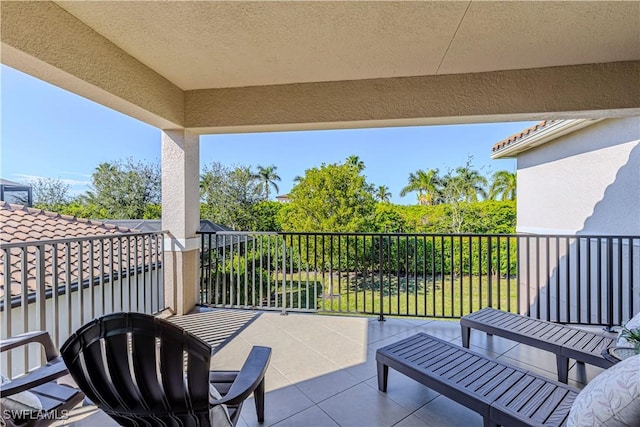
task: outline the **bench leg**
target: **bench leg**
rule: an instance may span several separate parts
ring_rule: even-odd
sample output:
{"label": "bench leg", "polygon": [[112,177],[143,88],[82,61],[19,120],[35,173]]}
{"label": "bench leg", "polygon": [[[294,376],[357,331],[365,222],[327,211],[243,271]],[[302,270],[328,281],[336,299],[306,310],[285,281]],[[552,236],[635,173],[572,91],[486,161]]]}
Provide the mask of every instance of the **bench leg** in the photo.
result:
{"label": "bench leg", "polygon": [[470,335],[471,327],[461,326],[462,345],[466,348],[469,348],[470,340]]}
{"label": "bench leg", "polygon": [[556,356],[557,362],[557,367],[558,381],[566,384],[568,381],[569,359],[568,357],[558,355]]}
{"label": "bench leg", "polygon": [[264,410],[265,388],[265,382],[264,377],[257,387],[254,392],[254,398],[256,409],[257,419],[260,424],[264,421]]}
{"label": "bench leg", "polygon": [[377,371],[378,387],[381,392],[386,392],[387,390],[388,376],[389,367],[380,362],[377,362]]}

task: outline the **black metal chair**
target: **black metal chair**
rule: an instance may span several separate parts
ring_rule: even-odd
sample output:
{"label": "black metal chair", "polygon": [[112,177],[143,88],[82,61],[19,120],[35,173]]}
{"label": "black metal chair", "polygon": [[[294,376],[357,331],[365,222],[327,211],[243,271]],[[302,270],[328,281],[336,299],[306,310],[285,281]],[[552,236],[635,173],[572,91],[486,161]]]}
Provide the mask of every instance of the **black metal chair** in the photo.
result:
{"label": "black metal chair", "polygon": [[[254,346],[240,371],[210,371],[211,347],[205,342],[168,321],[141,313],[115,313],[94,320],[82,327],[68,339],[61,349],[62,356],[73,378],[88,397],[102,410],[122,425],[129,426],[147,425],[190,426],[211,426],[210,410],[213,405],[227,405],[231,423],[236,426],[244,399],[253,393],[259,422],[264,420],[264,376],[270,359],[271,348]],[[216,399],[210,396],[209,384],[216,386],[222,398]]]}
{"label": "black metal chair", "polygon": [[[33,343],[40,343],[44,348],[47,363],[14,380],[4,383],[0,387],[0,397],[2,401],[2,412],[0,416],[0,425],[30,427],[49,425],[55,421],[65,417],[68,411],[82,401],[84,396],[80,390],[61,384],[57,384],[55,380],[68,374],[67,370],[54,345],[48,333],[44,331],[37,331],[23,334],[0,341],[0,353]],[[37,402],[37,407],[24,406],[24,400],[28,397],[30,401]]]}

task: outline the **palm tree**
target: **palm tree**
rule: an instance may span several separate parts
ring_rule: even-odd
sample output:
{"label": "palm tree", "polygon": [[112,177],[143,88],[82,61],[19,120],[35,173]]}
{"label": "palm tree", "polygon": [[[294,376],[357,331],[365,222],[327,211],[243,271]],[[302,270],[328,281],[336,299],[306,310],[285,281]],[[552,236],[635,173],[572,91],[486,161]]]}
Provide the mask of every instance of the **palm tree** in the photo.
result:
{"label": "palm tree", "polygon": [[517,177],[516,173],[503,170],[495,172],[493,176],[489,194],[489,198],[493,200],[500,198],[500,200],[516,200]]}
{"label": "palm tree", "polygon": [[85,199],[88,204],[100,204],[99,196],[104,189],[112,187],[115,185],[119,185],[119,183],[113,181],[114,177],[118,175],[118,171],[115,164],[107,162],[103,162],[96,167],[92,175],[92,183],[89,191],[86,192]]}
{"label": "palm tree", "polygon": [[277,166],[272,165],[265,167],[259,165],[257,168],[257,173],[253,174],[253,178],[259,181],[258,187],[260,192],[265,193],[265,200],[269,200],[269,192],[270,186],[274,188],[276,192],[280,191],[275,181],[281,181],[280,175],[279,177],[276,172]]}
{"label": "palm tree", "polygon": [[456,176],[454,176],[460,186],[461,196],[468,202],[477,202],[480,195],[483,199],[487,199],[486,185],[487,187],[487,179],[476,170],[472,168],[469,161],[466,166],[456,168]]}
{"label": "palm tree", "polygon": [[377,188],[375,196],[380,202],[387,203],[389,202],[392,195],[389,191],[389,190],[388,186],[382,185]]}
{"label": "palm tree", "polygon": [[348,156],[345,163],[353,166],[357,168],[358,172],[361,172],[365,167],[364,162],[356,155],[352,155]]}
{"label": "palm tree", "polygon": [[441,200],[441,181],[438,169],[431,169],[426,172],[422,170],[418,170],[415,174],[411,172],[408,179],[408,185],[403,188],[399,194],[403,197],[409,193],[414,191],[418,193],[418,203],[421,205],[431,205],[439,203]]}

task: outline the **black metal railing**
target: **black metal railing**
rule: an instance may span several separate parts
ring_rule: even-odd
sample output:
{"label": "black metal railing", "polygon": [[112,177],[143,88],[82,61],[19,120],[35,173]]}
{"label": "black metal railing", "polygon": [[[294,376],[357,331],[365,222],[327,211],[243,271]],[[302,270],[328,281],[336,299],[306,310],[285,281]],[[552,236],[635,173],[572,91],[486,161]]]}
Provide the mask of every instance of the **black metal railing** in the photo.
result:
{"label": "black metal railing", "polygon": [[200,303],[217,307],[254,308],[288,311],[311,311],[401,316],[444,318],[457,318],[486,306],[558,322],[612,326],[621,323],[640,309],[640,236],[574,236],[434,234],[311,233],[220,232],[201,234]]}
{"label": "black metal railing", "polygon": [[[164,308],[163,251],[164,232],[141,232],[112,235],[87,236],[26,242],[0,243],[0,339],[35,330],[48,330],[57,348],[78,328],[95,317],[118,311],[129,311],[154,313]],[[0,359],[3,372],[13,375],[25,372],[41,362],[41,351],[32,351],[28,349],[4,353]]]}

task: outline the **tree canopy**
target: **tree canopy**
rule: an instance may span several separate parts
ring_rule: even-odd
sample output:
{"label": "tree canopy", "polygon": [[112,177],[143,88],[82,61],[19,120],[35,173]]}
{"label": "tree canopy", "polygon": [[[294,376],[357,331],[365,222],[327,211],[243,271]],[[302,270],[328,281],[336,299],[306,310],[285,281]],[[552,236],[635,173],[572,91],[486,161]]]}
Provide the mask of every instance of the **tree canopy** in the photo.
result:
{"label": "tree canopy", "polygon": [[465,166],[456,167],[455,173],[449,172],[443,179],[443,185],[445,196],[445,202],[451,202],[454,200],[460,200],[468,202],[475,202],[481,199],[487,199],[487,193],[486,189],[487,183],[487,179],[477,170],[472,167],[470,158]]}
{"label": "tree canopy", "polygon": [[253,174],[253,178],[258,182],[258,190],[264,194],[264,200],[267,201],[269,200],[269,189],[272,187],[277,193],[279,190],[279,186],[275,183],[281,181],[280,176],[276,172],[278,166],[271,165],[264,167],[259,165],[257,168],[257,172]]}
{"label": "tree canopy", "polygon": [[57,211],[70,202],[70,197],[69,193],[70,189],[70,185],[65,183],[59,179],[49,178],[42,178],[40,177],[30,182],[33,194],[33,203],[36,208],[52,211]]}
{"label": "tree canopy", "polygon": [[375,198],[379,201],[385,203],[389,203],[393,194],[389,192],[389,187],[385,185],[381,185],[376,188],[375,193]]}
{"label": "tree canopy", "polygon": [[251,172],[249,167],[243,166],[227,167],[218,162],[213,162],[204,167],[201,177],[201,200],[204,204],[201,210],[201,217],[206,218],[234,229],[241,230],[251,230],[254,223],[253,206],[262,200],[261,192],[256,182],[255,174]]}
{"label": "tree canopy", "polygon": [[[272,190],[279,191],[276,165],[251,167],[242,165],[227,166],[215,161],[203,166],[200,183],[201,217],[237,230],[256,231],[409,232],[514,232],[515,215],[516,173],[500,171],[493,174],[491,182],[474,167],[470,157],[465,164],[441,175],[438,169],[421,169],[409,174],[408,184],[400,191],[401,196],[417,193],[418,206],[403,206],[390,203],[392,194],[388,186],[368,183],[363,173],[366,165],[358,156],[351,155],[342,163],[325,164],[307,170],[303,176],[295,176],[289,197],[290,203],[281,203],[268,200]],[[60,180],[42,179],[32,182],[36,207],[85,218],[148,219],[161,217],[160,164],[128,159],[100,164],[94,170],[90,191],[73,199],[68,195],[69,187]]]}
{"label": "tree canopy", "polygon": [[503,170],[502,171],[498,171],[493,175],[492,182],[489,193],[489,198],[493,200],[516,200],[517,178],[516,173]]}
{"label": "tree canopy", "polygon": [[307,170],[304,177],[292,190],[290,194],[291,202],[280,210],[279,219],[284,231],[319,231],[350,232],[365,231],[368,227],[374,211],[374,199],[372,193],[372,187],[361,173],[359,166],[352,163],[323,165]]}
{"label": "tree canopy", "polygon": [[128,219],[145,218],[151,206],[161,204],[161,173],[159,164],[142,161],[135,161],[128,159],[123,161],[105,162],[98,165],[92,175],[91,190],[81,199],[85,204],[94,205],[97,211],[103,211],[107,218],[114,219]]}
{"label": "tree canopy", "polygon": [[441,199],[442,185],[442,181],[439,175],[439,169],[430,169],[427,171],[419,170],[414,173],[409,173],[408,184],[401,190],[400,195],[404,197],[411,192],[417,192],[418,204],[423,205],[431,205],[440,203]]}
{"label": "tree canopy", "polygon": [[361,160],[359,156],[355,155],[351,155],[346,158],[346,159],[345,163],[352,166],[356,167],[359,173],[365,169],[365,165],[363,161]]}

